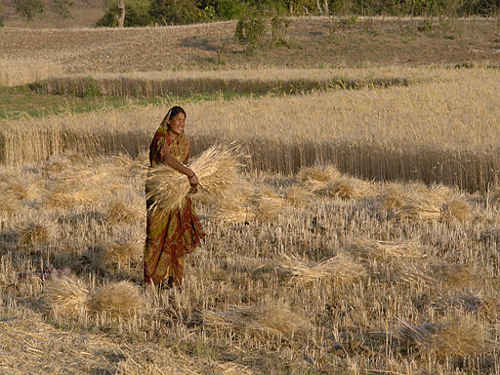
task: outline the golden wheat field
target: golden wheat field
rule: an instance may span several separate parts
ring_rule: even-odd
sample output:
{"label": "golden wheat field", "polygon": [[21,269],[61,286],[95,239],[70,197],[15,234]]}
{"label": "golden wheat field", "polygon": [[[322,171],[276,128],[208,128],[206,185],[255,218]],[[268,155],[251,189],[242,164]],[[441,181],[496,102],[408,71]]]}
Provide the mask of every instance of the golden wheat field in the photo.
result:
{"label": "golden wheat field", "polygon": [[[92,70],[91,53],[98,47],[89,35],[107,33],[116,38],[115,30],[36,31],[7,29],[0,38],[9,55],[0,60],[1,86],[34,84],[47,95],[83,95],[91,88],[101,95],[163,97],[160,105],[111,107],[90,112],[0,119],[0,373],[169,374],[500,374],[500,255],[500,186],[498,182],[500,151],[496,141],[500,135],[500,71],[493,62],[460,67],[451,64],[421,65],[373,65],[342,67],[227,66],[214,70],[192,65],[187,69],[124,71],[109,66],[120,49],[103,42],[110,53],[102,56],[106,68]],[[187,111],[186,134],[192,145],[192,164],[206,188],[191,197],[207,234],[202,247],[187,257],[183,290],[158,291],[143,284],[143,249],[146,223],[145,187],[149,143],[168,107],[180,103]],[[162,28],[156,37],[178,33],[180,43],[202,29],[211,44],[228,37],[229,22],[214,25]],[[41,35],[52,41],[64,34],[68,38],[39,50],[30,60],[24,49]],[[177,95],[205,92],[220,93],[208,99],[180,99]],[[127,38],[138,40],[155,29],[123,30]],[[71,39],[71,34],[83,48],[69,67]],[[167,170],[154,183],[164,193],[172,182],[161,179],[172,174]],[[161,67],[178,64],[177,57],[163,56]],[[6,34],[15,35],[16,43],[7,42]],[[225,92],[241,93],[227,100]],[[212,171],[218,168],[228,173],[218,175]],[[153,46],[150,57],[160,52]]]}

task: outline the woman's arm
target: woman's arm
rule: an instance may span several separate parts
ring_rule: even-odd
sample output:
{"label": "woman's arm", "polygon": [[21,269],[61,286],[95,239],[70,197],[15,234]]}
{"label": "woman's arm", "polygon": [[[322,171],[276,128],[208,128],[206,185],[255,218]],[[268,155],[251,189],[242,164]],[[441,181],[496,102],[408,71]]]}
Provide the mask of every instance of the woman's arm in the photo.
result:
{"label": "woman's arm", "polygon": [[189,178],[190,185],[195,189],[198,185],[198,179],[194,171],[180,163],[170,152],[169,148],[165,147],[166,154],[165,155],[164,159],[166,163],[167,164],[174,169],[181,173],[185,175]]}

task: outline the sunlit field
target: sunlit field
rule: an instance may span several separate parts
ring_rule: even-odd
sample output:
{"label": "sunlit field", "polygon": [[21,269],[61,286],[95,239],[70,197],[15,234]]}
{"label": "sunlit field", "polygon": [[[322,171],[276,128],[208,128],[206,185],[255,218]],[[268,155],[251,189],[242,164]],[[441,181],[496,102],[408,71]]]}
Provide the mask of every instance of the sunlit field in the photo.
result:
{"label": "sunlit field", "polygon": [[[65,53],[27,60],[21,51],[24,42],[0,62],[0,84],[11,89],[28,83],[33,91],[55,99],[125,97],[131,105],[107,106],[81,114],[69,108],[57,114],[34,116],[23,114],[0,119],[0,373],[245,374],[500,374],[500,259],[497,246],[500,241],[500,147],[500,71],[494,63],[455,64],[331,67],[235,66],[206,70],[193,66],[183,70],[125,71],[104,68],[92,71],[83,51],[73,66],[66,65]],[[146,230],[145,180],[148,172],[148,146],[169,106],[181,104],[187,112],[186,134],[191,143],[192,161],[214,144],[232,149],[240,168],[221,200],[211,201],[196,193],[192,198],[207,235],[202,247],[187,256],[183,289],[160,291],[143,283],[143,248]],[[185,38],[198,29],[222,39],[231,23],[220,23],[214,27],[158,28],[163,36],[175,31]],[[156,98],[155,103],[137,105],[136,98]],[[62,31],[51,31],[46,38],[57,38]],[[85,29],[79,38],[97,32]],[[156,31],[140,28],[137,35]],[[112,29],[98,32],[115,35]]]}

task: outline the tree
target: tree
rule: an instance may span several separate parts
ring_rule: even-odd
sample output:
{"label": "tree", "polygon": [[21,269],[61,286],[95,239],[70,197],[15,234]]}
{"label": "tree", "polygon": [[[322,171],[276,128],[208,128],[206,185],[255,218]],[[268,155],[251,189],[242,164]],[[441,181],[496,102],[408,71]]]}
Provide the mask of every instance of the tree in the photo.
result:
{"label": "tree", "polygon": [[3,19],[1,15],[2,11],[1,0],[0,2],[0,27],[4,26],[3,25]]}
{"label": "tree", "polygon": [[123,28],[124,27],[125,13],[126,13],[125,2],[124,0],[117,0],[117,6],[120,12],[119,13],[116,17],[118,26],[119,28]]}
{"label": "tree", "polygon": [[[149,0],[125,0],[126,11],[123,22],[123,27],[139,27],[151,24],[151,18],[149,14],[150,10],[150,4]],[[117,1],[110,1],[106,4],[108,8],[107,8],[103,17],[97,21],[96,26],[99,27],[119,27],[120,10],[118,7]]]}
{"label": "tree", "polygon": [[53,0],[54,4],[54,8],[53,9],[56,14],[64,21],[68,19],[72,19],[73,17],[71,13],[70,9],[74,4],[73,0]]}
{"label": "tree", "polygon": [[202,17],[201,16],[202,11],[198,7],[196,0],[152,0],[151,9],[151,17],[159,24],[189,24],[199,22]]}
{"label": "tree", "polygon": [[28,24],[35,16],[44,14],[45,8],[45,4],[43,0],[14,0],[14,8],[16,12],[23,18],[25,18]]}

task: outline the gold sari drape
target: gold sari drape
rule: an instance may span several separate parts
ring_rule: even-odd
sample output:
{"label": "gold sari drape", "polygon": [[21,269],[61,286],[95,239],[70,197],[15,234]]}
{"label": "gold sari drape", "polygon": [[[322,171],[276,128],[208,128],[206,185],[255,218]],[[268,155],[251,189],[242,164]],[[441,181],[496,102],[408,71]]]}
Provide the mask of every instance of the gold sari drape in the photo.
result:
{"label": "gold sari drape", "polygon": [[[192,201],[188,197],[185,204],[182,208],[171,211],[166,215],[160,212],[154,212],[149,209],[154,202],[147,200],[147,235],[144,254],[144,278],[147,283],[165,283],[169,286],[180,286],[182,282],[184,264],[183,259],[184,255],[192,252],[200,243],[205,234],[200,222],[195,213]],[[173,142],[169,136],[166,128],[160,127],[156,132],[150,147],[150,165],[153,169],[156,164],[165,163],[166,147],[169,147],[170,153],[182,163],[187,163],[189,157],[190,145],[182,132]],[[146,182],[146,195],[149,190]]]}

